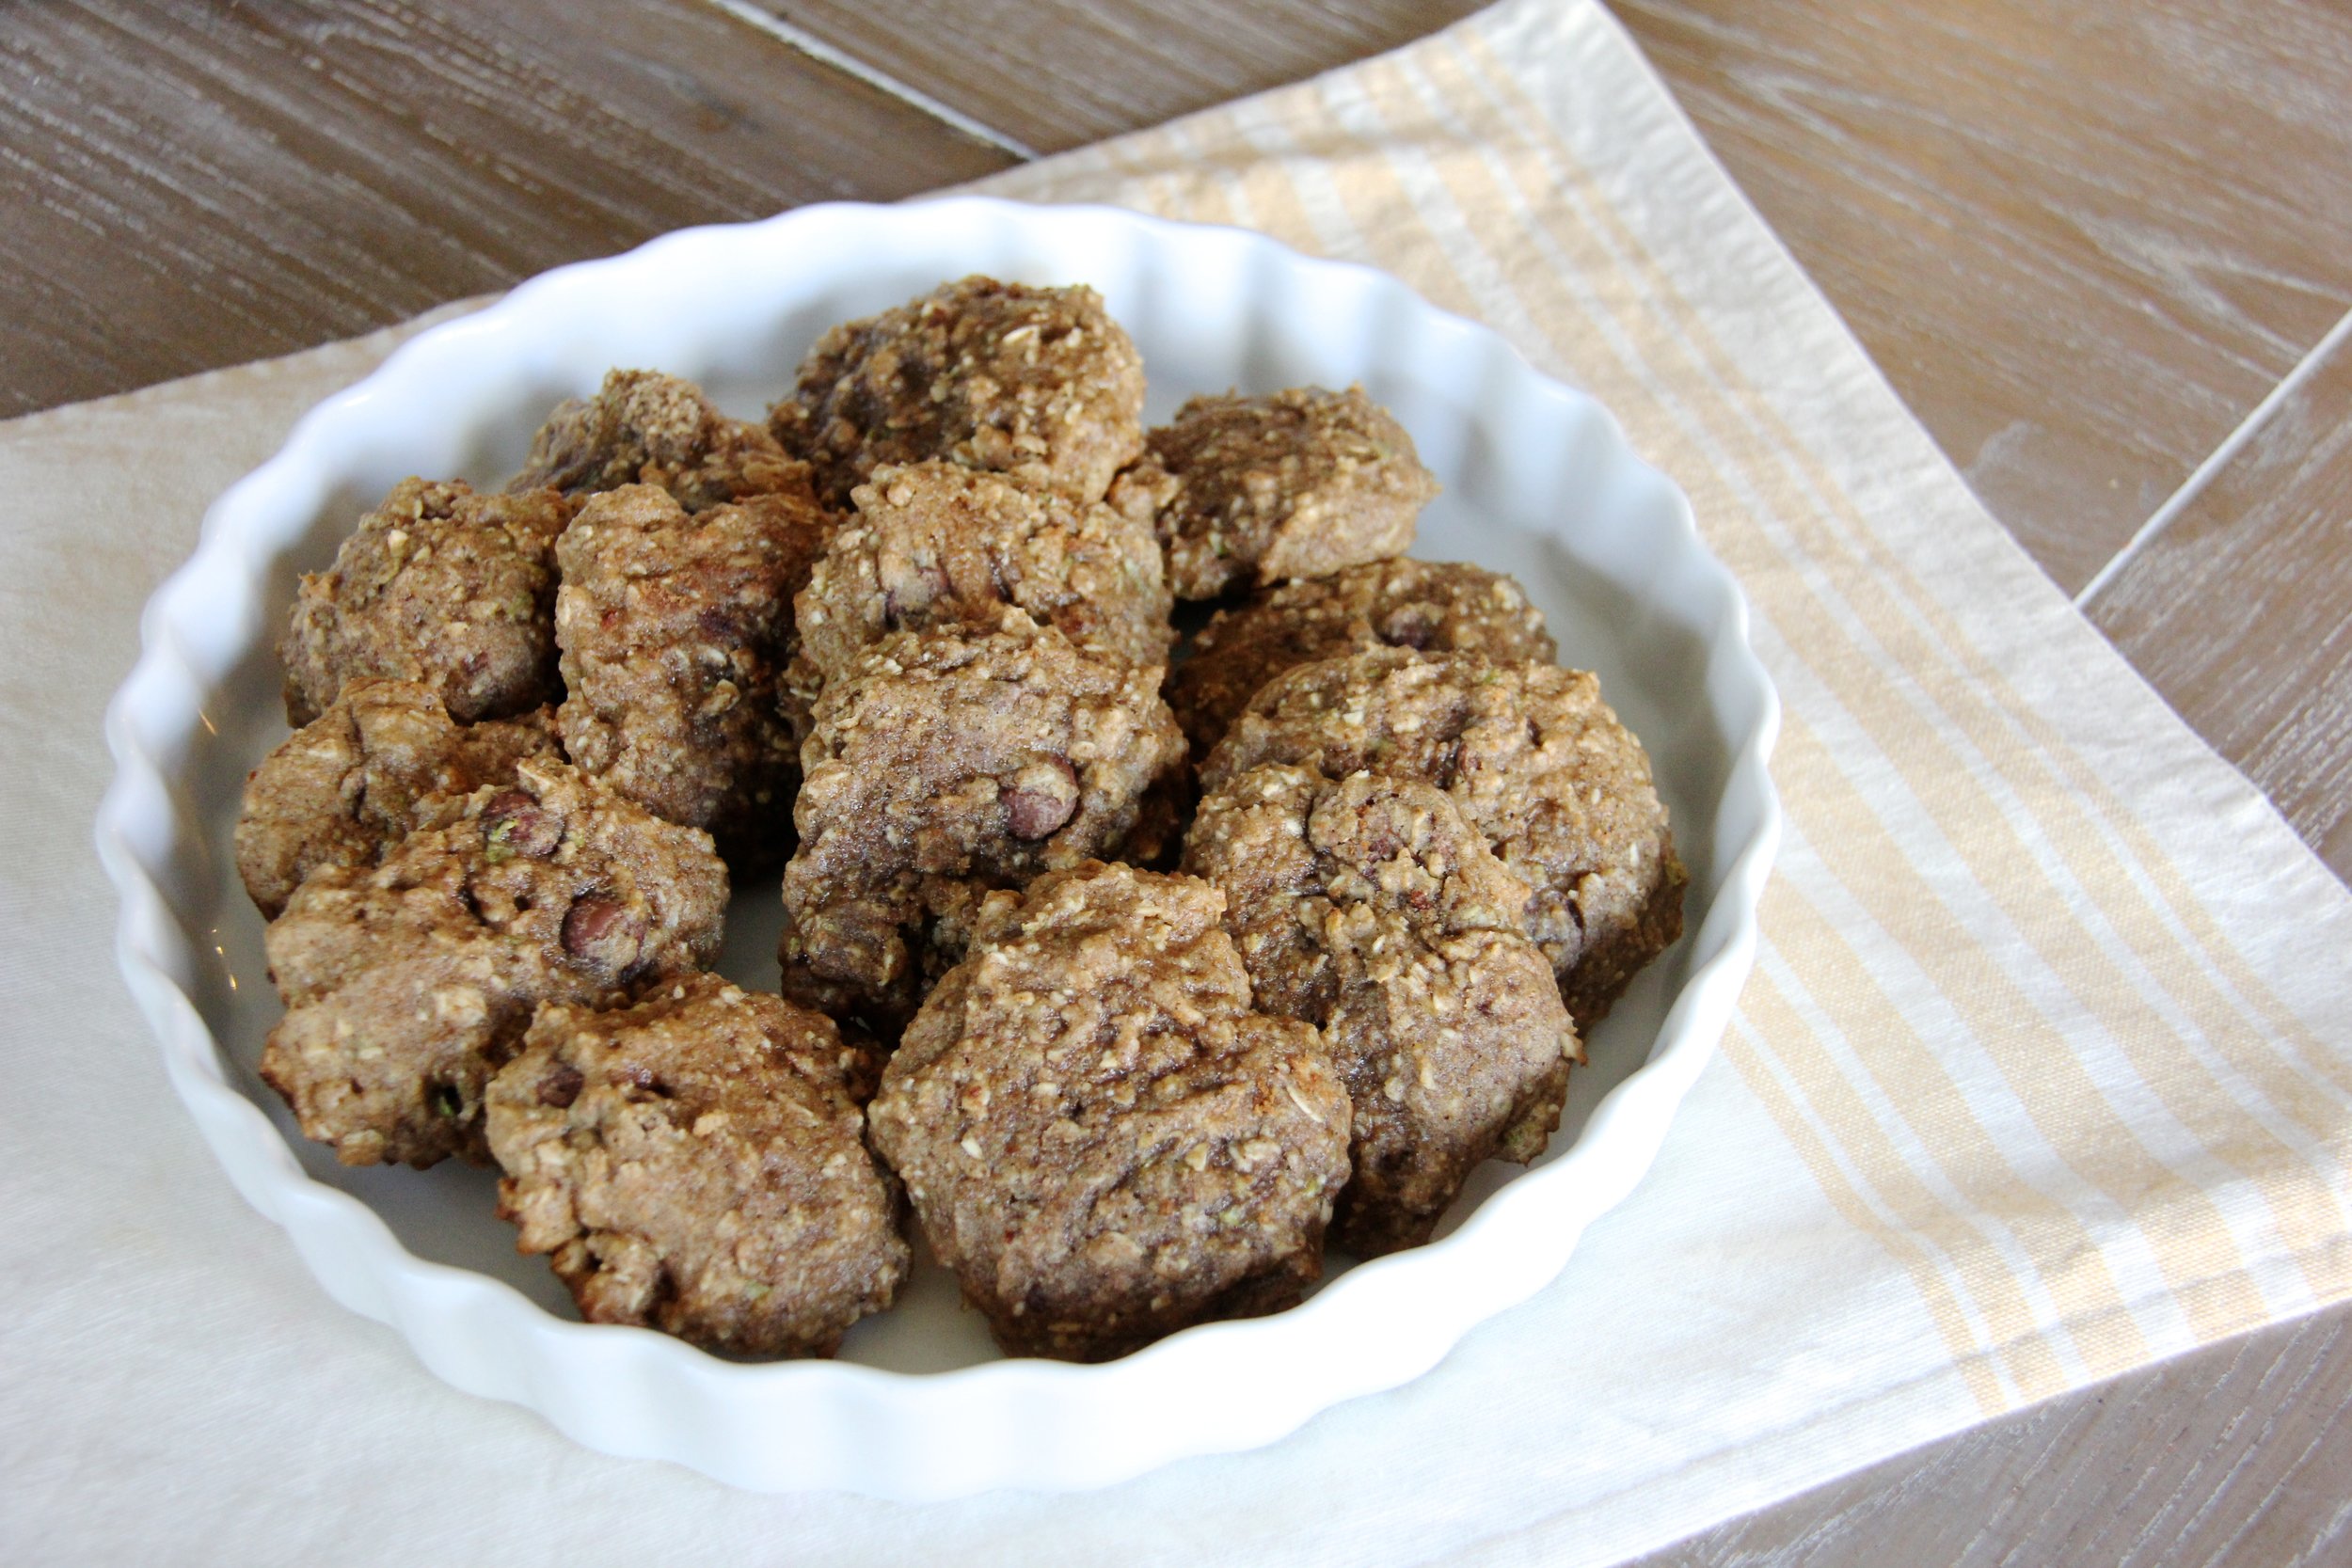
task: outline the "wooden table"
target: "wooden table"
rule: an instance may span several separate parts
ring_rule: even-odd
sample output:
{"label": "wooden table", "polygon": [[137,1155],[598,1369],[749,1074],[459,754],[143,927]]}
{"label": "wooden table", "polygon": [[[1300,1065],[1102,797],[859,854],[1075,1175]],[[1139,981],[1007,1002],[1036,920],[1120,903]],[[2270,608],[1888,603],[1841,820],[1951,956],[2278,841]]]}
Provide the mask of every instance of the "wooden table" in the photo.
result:
{"label": "wooden table", "polygon": [[[2288,0],[1613,0],[1701,130],[1997,517],[2200,732],[2247,772],[2342,876],[2352,864],[2352,12]],[[884,8],[833,0],[329,0],[162,8],[123,0],[18,1],[0,18],[0,417],[345,336],[687,223],[749,217],[825,197],[887,198],[963,180],[1406,43],[1474,8],[1468,0],[918,0]],[[2197,1353],[1895,1460],[1658,1553],[1654,1563],[2307,1562],[2352,1556],[2352,1307]]]}

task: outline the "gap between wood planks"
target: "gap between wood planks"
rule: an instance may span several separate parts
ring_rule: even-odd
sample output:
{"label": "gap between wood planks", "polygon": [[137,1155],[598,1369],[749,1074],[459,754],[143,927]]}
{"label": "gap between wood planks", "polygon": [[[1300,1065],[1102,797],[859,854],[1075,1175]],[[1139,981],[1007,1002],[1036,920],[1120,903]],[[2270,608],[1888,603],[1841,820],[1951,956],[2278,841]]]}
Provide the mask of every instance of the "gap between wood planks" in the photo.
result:
{"label": "gap between wood planks", "polygon": [[2352,311],[2347,311],[2247,414],[2237,426],[2188,474],[2178,488],[2151,515],[2073,598],[2077,610],[2085,610],[2128,563],[2198,499],[2216,477],[2238,455],[2271,417],[2352,335]]}
{"label": "gap between wood planks", "polygon": [[852,54],[840,49],[746,0],[705,0],[709,5],[743,24],[783,42],[823,64],[845,72],[972,137],[997,148],[1026,163],[1036,161],[1041,153],[1022,142],[899,80]]}

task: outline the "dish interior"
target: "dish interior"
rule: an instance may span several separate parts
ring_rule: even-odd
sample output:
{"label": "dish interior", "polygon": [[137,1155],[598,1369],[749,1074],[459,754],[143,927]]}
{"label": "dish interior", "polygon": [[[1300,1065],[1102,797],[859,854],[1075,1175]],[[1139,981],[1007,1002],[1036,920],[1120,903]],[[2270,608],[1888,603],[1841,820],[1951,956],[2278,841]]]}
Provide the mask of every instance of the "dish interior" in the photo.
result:
{"label": "dish interior", "polygon": [[[1516,576],[1546,615],[1565,664],[1596,671],[1608,699],[1646,746],[1691,877],[1685,931],[1698,932],[1724,879],[1710,803],[1723,800],[1731,759],[1707,703],[1710,595],[1674,595],[1643,579],[1656,557],[1641,531],[1677,527],[1680,503],[1662,479],[1620,456],[1597,407],[1496,418],[1491,378],[1525,374],[1486,341],[1383,308],[1379,291],[1298,289],[1284,276],[1188,278],[1182,293],[1153,280],[1163,276],[1105,254],[1098,267],[996,258],[986,270],[1030,283],[1094,282],[1144,353],[1154,424],[1193,393],[1359,381],[1406,425],[1446,490],[1424,515],[1414,555],[1471,562]],[[516,1254],[512,1228],[494,1215],[494,1174],[449,1162],[429,1170],[341,1166],[325,1148],[307,1142],[256,1071],[262,1039],[281,1012],[265,974],[261,920],[238,886],[229,844],[246,773],[286,735],[274,645],[300,571],[324,568],[361,511],[411,472],[494,486],[521,463],[532,430],[560,398],[590,392],[610,366],[650,366],[699,380],[727,412],[753,418],[789,388],[791,369],[825,326],[901,302],[951,276],[916,259],[835,286],[737,301],[716,313],[688,266],[632,314],[583,323],[550,347],[516,355],[487,330],[440,355],[451,393],[431,420],[388,406],[381,420],[342,419],[339,482],[280,508],[292,520],[261,604],[236,607],[229,662],[178,772],[184,835],[165,884],[199,952],[190,994],[225,1052],[230,1081],[270,1118],[310,1176],[367,1203],[416,1256],[493,1275],[554,1315],[574,1319],[572,1304],[543,1260]],[[960,1309],[951,1275],[922,1256],[897,1307],[856,1326],[842,1349],[843,1359],[905,1371],[937,1371],[999,1358],[977,1315]],[[1689,969],[1690,935],[1642,974],[1594,1036],[1542,1165],[1570,1148],[1598,1099],[1641,1066]],[[721,968],[740,985],[772,990],[781,903],[771,878],[735,890]],[[1440,1238],[1520,1168],[1488,1163],[1438,1228]],[[1247,313],[1219,314],[1215,300],[1252,299]],[[1336,1254],[1327,1263],[1326,1286],[1353,1264]]]}

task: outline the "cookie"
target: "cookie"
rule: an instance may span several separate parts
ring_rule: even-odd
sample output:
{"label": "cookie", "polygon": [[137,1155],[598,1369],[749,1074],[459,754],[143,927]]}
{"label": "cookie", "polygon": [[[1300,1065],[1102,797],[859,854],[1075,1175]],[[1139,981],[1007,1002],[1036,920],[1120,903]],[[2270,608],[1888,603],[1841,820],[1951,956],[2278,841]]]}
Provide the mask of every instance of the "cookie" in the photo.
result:
{"label": "cookie", "polygon": [[362,516],[326,573],[303,575],[279,654],[286,672],[285,700],[289,721],[300,728],[326,710],[348,679],[373,677],[413,681],[432,688],[459,723],[527,713],[560,696],[551,617],[556,585],[553,543],[571,519],[571,505],[553,490],[478,495],[464,482],[411,479],[397,484],[380,506]]}
{"label": "cookie", "polygon": [[944,462],[904,467],[882,467],[852,493],[857,512],[839,531],[800,597],[797,611],[804,654],[818,678],[847,666],[865,646],[894,631],[991,623],[1007,604],[1059,631],[1082,651],[1141,665],[1165,665],[1173,637],[1158,545],[1150,530],[1098,503],[1087,503]]}
{"label": "cookie", "polygon": [[639,483],[661,487],[691,514],[759,495],[785,494],[814,502],[807,466],[788,456],[766,426],[723,416],[693,383],[658,372],[616,369],[609,372],[596,397],[561,403],[535,435],[526,466],[504,487],[511,492],[552,487],[573,499]]}
{"label": "cookie", "polygon": [[1502,661],[1554,661],[1557,651],[1540,614],[1512,578],[1466,563],[1392,560],[1369,562],[1263,592],[1241,605],[1218,610],[1195,636],[1186,659],[1170,673],[1167,696],[1197,755],[1204,756],[1259,689],[1289,667],[1367,648],[1396,645],[1420,651],[1477,653]]}
{"label": "cookie", "polygon": [[233,841],[235,860],[245,887],[265,918],[275,918],[304,879],[326,866],[370,867],[414,830],[443,825],[461,812],[466,796],[484,785],[512,783],[517,764],[528,758],[558,755],[552,711],[542,709],[516,720],[460,725],[451,721],[436,691],[418,683],[364,679],[349,682],[326,711],[278,746],[247,779]]}
{"label": "cookie", "polygon": [[558,1003],[540,1007],[516,1056],[491,1080],[486,1098],[486,1142],[501,1168],[500,1212],[518,1227],[517,1249],[548,1256],[588,1322],[652,1326],[714,1351],[745,1357],[832,1355],[850,1324],[888,1306],[908,1268],[909,1251],[897,1227],[897,1196],[864,1145],[864,1117],[843,1085],[843,1042],[828,1019],[701,973],[655,989],[631,1007],[604,1011]]}
{"label": "cookie", "polygon": [[1166,488],[1155,526],[1168,553],[1168,585],[1180,600],[1211,599],[1243,590],[1328,574],[1369,561],[1401,555],[1410,546],[1420,512],[1439,489],[1403,427],[1355,386],[1340,393],[1309,386],[1252,398],[1231,394],[1194,398],[1147,438],[1151,461],[1174,483],[1168,487],[1144,466],[1126,480],[1117,504],[1132,509],[1130,494]]}
{"label": "cookie", "polygon": [[1594,674],[1532,662],[1497,662],[1470,653],[1428,656],[1384,647],[1293,668],[1257,693],[1201,768],[1204,795],[1264,762],[1297,764],[1336,781],[1363,770],[1426,782],[1446,792],[1507,868],[1531,889],[1528,932],[1550,959],[1577,1029],[1587,1036],[1636,972],[1679,937],[1685,872],[1674,850],[1665,809],[1654,790],[1647,755],[1602,699]]}
{"label": "cookie", "polygon": [[1158,671],[1089,657],[1017,609],[1003,609],[994,626],[893,633],[869,645],[823,689],[803,756],[807,770],[795,811],[801,844],[786,870],[784,966],[798,974],[786,994],[868,1017],[887,1032],[905,1020],[924,987],[926,928],[957,924],[957,911],[977,895],[1120,849],[1145,815],[1146,798],[1184,762],[1183,739],[1157,691]]}
{"label": "cookie", "polygon": [[787,451],[813,465],[821,497],[843,508],[877,467],[938,459],[997,473],[1084,501],[1100,500],[1116,472],[1141,452],[1142,358],[1091,287],[1039,288],[972,276],[880,315],[841,325],[823,336],[799,369],[796,395],[771,409],[771,427]]}
{"label": "cookie", "polygon": [[1240,951],[1259,1009],[1317,1025],[1352,1101],[1352,1178],[1334,1216],[1333,1242],[1365,1258],[1421,1243],[1485,1159],[1533,1160],[1557,1125],[1570,1066],[1582,1053],[1546,957],[1524,934],[1528,888],[1504,868],[1444,792],[1419,781],[1360,772],[1335,782],[1307,768],[1268,764],[1233,776],[1204,800],[1186,843],[1184,868],[1225,894],[1224,927]]}
{"label": "cookie", "polygon": [[342,1163],[431,1164],[452,1154],[485,1160],[480,1104],[490,1075],[513,1055],[536,1007],[550,1001],[614,1006],[644,982],[698,968],[716,953],[728,890],[726,875],[706,834],[660,820],[559,761],[542,757],[518,764],[514,786],[478,789],[449,826],[412,832],[377,866],[324,869],[304,881],[264,936],[268,963],[287,1012],[265,1041],[261,1075],[289,1101],[306,1136],[332,1145]]}
{"label": "cookie", "polygon": [[668,821],[710,830],[724,854],[747,866],[780,861],[789,847],[791,803],[800,770],[795,725],[780,705],[779,675],[795,649],[792,603],[831,533],[832,518],[803,497],[775,493],[688,514],[669,493],[651,485],[630,485],[591,497],[557,546],[562,580],[555,619],[566,695],[558,715],[564,744],[575,764]]}
{"label": "cookie", "polygon": [[1274,1311],[1293,1304],[1320,1273],[1322,1233],[1347,1169],[1348,1100],[1312,1027],[1254,1011],[1241,959],[1218,923],[1223,899],[1200,880],[1093,863],[1039,879],[1025,895],[996,895],[965,959],[948,973],[909,1027],[868,1115],[875,1148],[903,1181],[927,1240],[1008,1354],[1106,1360],[1196,1322]]}

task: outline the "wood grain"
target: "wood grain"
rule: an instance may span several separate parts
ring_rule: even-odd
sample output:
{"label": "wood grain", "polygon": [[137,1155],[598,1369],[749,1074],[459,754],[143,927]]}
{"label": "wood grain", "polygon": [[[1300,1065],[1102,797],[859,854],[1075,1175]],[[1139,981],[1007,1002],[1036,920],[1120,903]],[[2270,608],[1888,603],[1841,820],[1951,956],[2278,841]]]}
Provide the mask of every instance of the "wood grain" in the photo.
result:
{"label": "wood grain", "polygon": [[1009,157],[696,0],[575,0],[567,5],[373,0],[155,8],[129,0],[63,0],[0,9],[0,276],[8,279],[0,329],[0,417],[343,337],[572,260],[610,253],[685,224],[758,216],[816,198],[895,197],[1003,167]]}
{"label": "wood grain", "polygon": [[923,0],[885,8],[836,0],[755,0],[780,19],[1041,153],[1069,149],[1305,77],[1402,45],[1484,7],[1486,0]]}
{"label": "wood grain", "polygon": [[1899,0],[1612,0],[1708,141],[1986,502],[2068,592],[2078,590],[2352,304],[2352,30],[2342,7],[2275,0],[1948,0],[1930,7]]}
{"label": "wood grain", "polygon": [[2087,613],[2197,730],[2253,780],[2341,876],[2352,881],[2352,338],[2335,342],[2259,422],[2223,466],[2119,566],[2085,605]]}
{"label": "wood grain", "polygon": [[2177,1568],[2242,1564],[2276,1568],[2352,1561],[2352,1485],[2347,1485],[2344,1456],[2352,1448],[2352,1307],[2342,1307],[2208,1348],[1894,1459],[1637,1560],[1645,1568],[1877,1568],[1914,1564]]}

